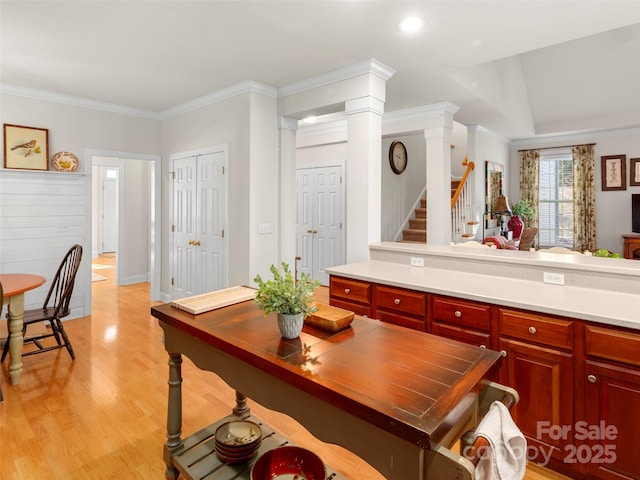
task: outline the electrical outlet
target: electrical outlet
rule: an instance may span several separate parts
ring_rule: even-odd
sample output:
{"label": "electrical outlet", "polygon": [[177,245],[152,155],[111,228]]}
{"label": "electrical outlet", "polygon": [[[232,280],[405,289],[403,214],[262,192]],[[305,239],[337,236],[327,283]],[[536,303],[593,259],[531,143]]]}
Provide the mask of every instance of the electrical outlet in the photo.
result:
{"label": "electrical outlet", "polygon": [[410,262],[411,266],[424,267],[424,258],[418,257],[411,257]]}
{"label": "electrical outlet", "polygon": [[543,276],[543,280],[545,284],[546,283],[558,285],[564,285],[565,281],[564,274],[548,272],[544,272]]}
{"label": "electrical outlet", "polygon": [[70,225],[68,224],[58,224],[56,227],[56,233],[68,233],[70,229]]}

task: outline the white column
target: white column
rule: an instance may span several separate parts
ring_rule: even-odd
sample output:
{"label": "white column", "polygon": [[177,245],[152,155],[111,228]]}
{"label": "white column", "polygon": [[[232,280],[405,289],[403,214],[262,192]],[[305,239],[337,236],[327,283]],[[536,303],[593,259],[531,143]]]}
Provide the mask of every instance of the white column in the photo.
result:
{"label": "white column", "polygon": [[280,116],[278,120],[279,165],[280,171],[279,180],[280,184],[279,193],[279,223],[280,229],[279,233],[278,256],[281,260],[288,263],[293,271],[295,263],[296,248],[295,239],[296,205],[296,187],[295,183],[296,173],[296,133],[298,126],[297,119]]}
{"label": "white column", "polygon": [[346,219],[345,224],[349,226],[346,235],[346,263],[369,259],[369,245],[380,241],[381,237],[381,153],[382,115],[384,111],[384,101],[371,96],[360,97],[345,102],[345,112],[347,116],[347,129],[348,135],[347,156],[345,172],[346,192]]}
{"label": "white column", "polygon": [[427,226],[427,244],[434,245],[449,245],[452,239],[451,230],[451,193],[450,189],[451,183],[451,144],[453,124],[453,113],[451,109],[445,108],[442,113],[440,126],[435,126],[424,131],[426,142]]}

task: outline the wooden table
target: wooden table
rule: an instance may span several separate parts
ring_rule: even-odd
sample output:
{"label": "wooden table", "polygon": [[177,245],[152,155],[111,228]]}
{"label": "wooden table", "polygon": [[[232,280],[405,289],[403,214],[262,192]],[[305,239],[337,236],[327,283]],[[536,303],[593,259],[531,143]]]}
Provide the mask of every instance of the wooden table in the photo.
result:
{"label": "wooden table", "polygon": [[23,348],[23,336],[24,294],[25,292],[36,288],[44,284],[46,280],[43,276],[31,274],[0,274],[0,284],[2,282],[4,302],[8,302],[8,332],[11,333],[9,343],[10,363],[9,372],[12,385],[19,384],[22,372],[23,365],[21,360]]}
{"label": "wooden table", "polygon": [[[452,445],[465,431],[476,426],[479,420],[478,399],[491,369],[499,359],[500,353],[357,316],[349,328],[337,333],[329,333],[306,326],[298,339],[286,340],[280,336],[274,315],[265,318],[251,300],[198,315],[193,315],[166,304],[150,309],[165,334],[165,347],[169,355],[168,439],[165,445],[166,479],[175,479],[180,474],[188,478],[201,478],[191,474],[179,458],[196,441],[202,442],[202,438],[181,439],[181,370],[182,354],[186,355],[200,368],[214,372],[236,390],[235,415],[248,416],[247,397],[268,408],[283,412],[295,419],[321,440],[343,446],[358,455],[389,479],[470,478],[449,473],[445,476],[434,475],[435,452]],[[467,459],[457,456],[448,468],[457,468]]]}

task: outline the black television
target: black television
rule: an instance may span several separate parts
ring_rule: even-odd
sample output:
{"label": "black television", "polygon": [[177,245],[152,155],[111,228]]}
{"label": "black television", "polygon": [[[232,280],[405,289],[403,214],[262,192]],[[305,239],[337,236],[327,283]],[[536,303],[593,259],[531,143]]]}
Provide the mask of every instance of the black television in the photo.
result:
{"label": "black television", "polygon": [[632,194],[632,231],[635,233],[640,233],[640,193],[638,194]]}

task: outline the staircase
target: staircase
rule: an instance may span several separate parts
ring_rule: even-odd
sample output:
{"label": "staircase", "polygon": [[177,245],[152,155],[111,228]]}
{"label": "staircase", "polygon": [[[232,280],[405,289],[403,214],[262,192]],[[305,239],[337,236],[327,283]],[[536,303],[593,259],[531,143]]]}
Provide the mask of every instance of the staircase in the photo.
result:
{"label": "staircase", "polygon": [[[426,205],[426,199],[421,199],[421,206],[414,211],[414,218],[409,219],[409,228],[404,230],[403,231],[403,238],[400,242],[409,242],[426,243],[426,232],[427,234],[426,217],[427,210]],[[471,230],[471,232],[464,232],[460,235],[464,238],[471,238],[475,236],[475,233],[477,222],[467,222],[467,226],[464,230]],[[451,179],[451,197],[453,198],[462,180],[460,179]]]}
{"label": "staircase", "polygon": [[427,231],[426,220],[426,215],[427,211],[426,206],[426,199],[421,199],[421,207],[414,209],[414,218],[409,219],[409,229],[403,230],[403,237],[402,242],[413,242],[426,243],[426,235]]}

